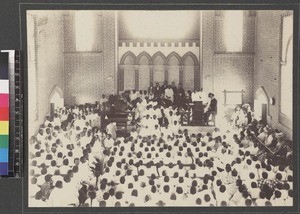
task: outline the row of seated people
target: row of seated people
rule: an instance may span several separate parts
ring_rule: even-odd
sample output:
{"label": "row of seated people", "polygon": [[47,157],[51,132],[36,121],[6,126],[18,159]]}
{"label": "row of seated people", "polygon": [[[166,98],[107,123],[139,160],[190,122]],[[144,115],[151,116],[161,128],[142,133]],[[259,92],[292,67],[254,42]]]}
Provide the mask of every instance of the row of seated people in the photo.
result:
{"label": "row of seated people", "polygon": [[242,107],[238,106],[235,109],[233,113],[230,121],[233,128],[244,130],[245,131],[240,133],[244,146],[247,146],[247,142],[254,141],[260,147],[260,151],[257,156],[260,158],[272,158],[277,161],[280,162],[284,161],[286,165],[291,165],[293,160],[293,143],[291,140],[287,139],[283,132],[277,129],[274,129],[270,126],[266,124],[262,121],[258,121],[254,119],[254,115],[249,104],[244,104]]}
{"label": "row of seated people", "polygon": [[291,140],[287,139],[283,132],[277,129],[273,129],[271,126],[267,125],[264,124],[260,121],[253,120],[248,126],[248,130],[250,131],[252,135],[256,136],[255,139],[258,143],[261,149],[257,157],[264,158],[272,159],[278,163],[282,163],[286,165],[292,165],[293,159],[293,143]]}
{"label": "row of seated people", "polygon": [[[35,206],[164,206],[286,206],[292,205],[293,197],[293,176],[292,165],[277,161],[273,158],[260,159],[258,154],[262,151],[250,137],[254,128],[250,126],[238,129],[222,130],[215,129],[212,133],[190,133],[180,127],[177,131],[167,132],[160,125],[157,132],[153,133],[144,131],[150,128],[142,125],[140,121],[127,138],[113,136],[109,133],[102,132],[97,126],[91,126],[92,119],[96,109],[74,107],[66,110],[56,110],[57,117],[61,119],[61,124],[66,124],[60,126],[50,119],[45,121],[37,135],[33,137],[29,148],[30,154],[30,182],[29,189],[30,205]],[[68,112],[73,114],[74,118],[68,122]],[[78,122],[79,115],[83,121]]]}

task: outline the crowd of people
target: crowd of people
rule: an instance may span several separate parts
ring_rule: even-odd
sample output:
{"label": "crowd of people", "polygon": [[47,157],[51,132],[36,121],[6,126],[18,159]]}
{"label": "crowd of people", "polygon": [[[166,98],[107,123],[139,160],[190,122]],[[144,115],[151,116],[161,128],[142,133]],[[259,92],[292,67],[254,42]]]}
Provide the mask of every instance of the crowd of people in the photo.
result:
{"label": "crowd of people", "polygon": [[[40,127],[37,134],[31,138],[29,149],[29,206],[46,207],[88,207],[159,206],[291,206],[293,202],[293,185],[292,142],[287,140],[279,130],[273,130],[268,126],[251,118],[247,123],[237,123],[233,116],[233,125],[225,129],[215,128],[212,132],[204,133],[192,133],[181,125],[181,118],[179,112],[184,106],[181,102],[182,96],[174,95],[171,103],[180,103],[170,106],[151,85],[144,95],[135,96],[133,92],[128,95],[124,91],[122,95],[128,110],[135,112],[134,118],[128,118],[132,128],[126,137],[117,134],[116,123],[112,116],[115,112],[113,101],[117,95],[102,96],[101,100],[94,105],[75,106],[56,109],[53,117],[47,117],[45,121]],[[172,92],[167,92],[165,96],[172,97]],[[145,98],[153,95],[153,99]],[[182,91],[179,86],[177,90]]]}
{"label": "crowd of people", "polygon": [[215,124],[215,118],[217,114],[217,101],[213,93],[208,93],[204,92],[202,88],[199,90],[194,90],[193,92],[189,90],[185,91],[180,82],[177,87],[173,81],[170,86],[166,81],[160,86],[158,81],[155,86],[151,83],[147,90],[139,90],[141,91],[133,90],[126,90],[122,92],[119,96],[112,94],[107,100],[103,94],[103,98],[97,104],[103,108],[110,106],[103,104],[104,102],[113,103],[117,99],[121,99],[127,104],[128,110],[137,109],[138,105],[153,102],[157,103],[160,106],[168,107],[172,106],[174,109],[178,109],[179,112],[186,111],[191,111],[190,120],[192,120],[193,115],[192,108],[190,108],[190,104],[194,102],[201,101],[204,108],[204,125],[209,125],[210,120],[214,126]]}

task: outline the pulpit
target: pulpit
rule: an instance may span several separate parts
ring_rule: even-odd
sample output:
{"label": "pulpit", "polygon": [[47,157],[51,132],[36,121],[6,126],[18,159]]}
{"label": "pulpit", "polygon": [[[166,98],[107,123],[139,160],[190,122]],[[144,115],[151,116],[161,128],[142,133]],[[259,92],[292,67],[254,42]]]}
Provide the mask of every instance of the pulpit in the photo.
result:
{"label": "pulpit", "polygon": [[204,106],[202,101],[197,101],[193,102],[190,106],[192,107],[192,118],[191,125],[196,126],[203,126],[204,124]]}

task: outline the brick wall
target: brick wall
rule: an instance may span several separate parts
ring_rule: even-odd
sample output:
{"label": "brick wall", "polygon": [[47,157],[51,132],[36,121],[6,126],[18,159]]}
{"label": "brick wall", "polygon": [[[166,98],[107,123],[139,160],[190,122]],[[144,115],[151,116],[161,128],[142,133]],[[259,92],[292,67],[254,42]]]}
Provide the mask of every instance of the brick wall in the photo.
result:
{"label": "brick wall", "polygon": [[[29,123],[31,124],[29,128],[29,137],[33,134],[44,120],[46,115],[49,114],[50,108],[49,100],[51,93],[55,86],[59,87],[63,90],[64,86],[63,79],[63,52],[61,14],[56,12],[47,13],[43,12],[34,11],[28,13],[28,25],[31,25],[31,29],[34,30],[33,37],[28,37],[29,62],[32,66],[28,66],[29,90],[29,96],[34,97],[34,102],[29,102],[28,110],[32,113],[29,113]],[[36,84],[31,84],[31,77],[35,77],[32,81],[36,80]]]}
{"label": "brick wall", "polygon": [[253,55],[255,31],[255,14],[249,11],[244,11],[243,38],[243,51],[240,53],[226,53],[223,32],[224,19],[221,11],[203,11],[202,14],[203,23],[202,28],[202,57],[203,87],[205,91],[215,93],[217,99],[222,103],[224,96],[223,89],[236,91],[244,89],[245,93],[244,102],[251,103],[252,105],[253,99]]}
{"label": "brick wall", "polygon": [[292,130],[280,123],[279,117],[280,105],[279,101],[280,97],[280,73],[281,35],[281,18],[283,14],[287,13],[287,11],[257,11],[256,24],[255,56],[254,61],[254,94],[262,86],[263,86],[269,99],[275,97],[275,105],[269,105],[268,110],[268,123],[273,127],[278,128],[284,131],[290,138],[292,135]]}
{"label": "brick wall", "polygon": [[245,90],[244,98],[244,102],[252,103],[253,79],[253,66],[254,62],[253,55],[228,54],[215,54],[214,59],[214,65],[213,76],[214,78],[213,85],[215,96],[218,97],[219,103],[224,103],[224,95],[223,91],[226,89],[228,91],[238,91]]}
{"label": "brick wall", "polygon": [[115,76],[115,19],[114,12],[110,11],[99,11],[95,14],[96,18],[95,29],[96,37],[92,52],[76,52],[76,45],[74,27],[74,13],[70,12],[69,14],[64,15],[63,21],[64,37],[64,77],[66,81],[65,88],[65,104],[70,105],[88,103],[93,103],[99,99],[103,93],[111,93],[115,88],[114,78]]}
{"label": "brick wall", "polygon": [[64,64],[65,86],[65,104],[76,104],[93,103],[101,98],[101,91],[103,91],[103,85],[100,83],[103,78],[102,73],[102,53],[92,53],[84,52],[82,53],[64,53]]}
{"label": "brick wall", "polygon": [[103,22],[102,26],[103,40],[102,39],[103,45],[103,70],[104,89],[103,93],[112,93],[112,91],[116,91],[115,76],[116,78],[115,56],[116,52],[115,51],[115,39],[115,13],[110,11],[103,11]]}

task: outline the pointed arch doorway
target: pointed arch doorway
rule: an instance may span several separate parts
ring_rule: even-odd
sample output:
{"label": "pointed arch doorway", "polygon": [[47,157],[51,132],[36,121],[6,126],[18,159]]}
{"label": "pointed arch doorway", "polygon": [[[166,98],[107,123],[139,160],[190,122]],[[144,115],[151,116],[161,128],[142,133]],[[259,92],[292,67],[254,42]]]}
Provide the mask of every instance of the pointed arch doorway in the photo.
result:
{"label": "pointed arch doorway", "polygon": [[62,91],[60,87],[56,86],[55,86],[52,91],[49,97],[50,109],[50,116],[53,117],[54,115],[55,110],[58,108],[62,108],[64,105],[63,91]]}
{"label": "pointed arch doorway", "polygon": [[259,122],[260,120],[265,124],[267,124],[268,106],[268,100],[269,100],[265,90],[263,87],[261,87],[256,91],[255,95],[254,104],[254,110],[255,120],[256,118]]}

